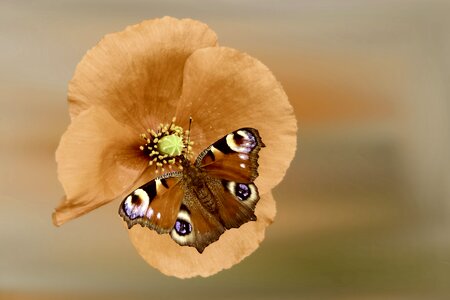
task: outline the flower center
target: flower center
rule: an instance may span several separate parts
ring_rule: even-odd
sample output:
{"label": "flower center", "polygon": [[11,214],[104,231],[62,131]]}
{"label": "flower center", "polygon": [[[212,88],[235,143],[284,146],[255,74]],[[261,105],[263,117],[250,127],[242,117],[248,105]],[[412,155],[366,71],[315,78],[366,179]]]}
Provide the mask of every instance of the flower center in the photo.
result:
{"label": "flower center", "polygon": [[142,133],[141,138],[145,140],[145,144],[140,146],[140,150],[149,157],[149,166],[156,165],[155,173],[160,171],[165,172],[165,167],[171,169],[175,166],[182,170],[182,161],[190,158],[193,142],[189,140],[189,130],[184,131],[183,128],[175,124],[175,117],[170,124],[160,124],[156,130],[147,129],[147,133]]}
{"label": "flower center", "polygon": [[171,134],[173,135],[168,135],[161,138],[158,142],[158,148],[159,152],[165,155],[167,154],[170,157],[175,157],[181,155],[184,145],[182,137],[178,136],[179,135]]}

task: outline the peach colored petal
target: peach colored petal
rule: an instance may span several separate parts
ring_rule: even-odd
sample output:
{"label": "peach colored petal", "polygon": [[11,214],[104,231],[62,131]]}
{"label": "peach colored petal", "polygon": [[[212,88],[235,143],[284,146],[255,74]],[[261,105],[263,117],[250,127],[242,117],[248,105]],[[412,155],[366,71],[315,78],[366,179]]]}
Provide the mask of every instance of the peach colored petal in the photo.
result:
{"label": "peach colored petal", "polygon": [[[188,19],[179,20],[169,17],[165,17],[161,19],[148,20],[136,25],[127,27],[124,31],[107,35],[93,48],[89,50],[77,67],[74,76],[69,85],[68,99],[70,104],[71,117],[75,118],[82,111],[92,106],[102,106],[117,120],[142,131],[148,128],[154,128],[160,122],[170,121],[174,115],[175,110],[181,91],[184,64],[187,57],[197,49],[216,45],[217,36],[206,25],[200,22]],[[154,120],[157,115],[160,119]]]}
{"label": "peach colored petal", "polygon": [[293,110],[282,87],[267,67],[257,60],[246,54],[230,48],[220,47],[211,47],[198,50],[191,55],[186,62],[181,100],[177,110],[177,117],[181,120],[187,119],[191,114],[194,120],[191,133],[191,139],[196,142],[194,152],[199,153],[203,148],[232,131],[242,127],[252,127],[258,129],[266,148],[261,149],[259,163],[259,176],[256,181],[261,194],[268,192],[281,181],[287,169],[295,154],[297,125]]}
{"label": "peach colored petal", "polygon": [[129,191],[130,187],[143,171],[148,163],[139,150],[139,135],[128,127],[119,123],[104,110],[97,107],[92,107],[79,115],[72,123],[62,137],[56,153],[56,160],[58,164],[58,177],[66,193],[66,197],[55,210],[53,217],[54,224],[59,226],[65,222],[90,211],[114,199],[125,191]]}
{"label": "peach colored petal", "polygon": [[275,201],[270,193],[262,196],[256,208],[257,221],[244,224],[238,229],[227,230],[218,241],[213,243],[206,248],[202,254],[199,254],[195,248],[184,246],[180,246],[173,241],[168,234],[159,235],[154,231],[139,226],[135,226],[129,231],[130,239],[140,255],[144,258],[147,263],[156,268],[166,275],[175,276],[181,278],[187,278],[197,276],[207,277],[236,264],[256,250],[261,242],[264,238],[266,228],[274,219],[276,210],[275,205]]}

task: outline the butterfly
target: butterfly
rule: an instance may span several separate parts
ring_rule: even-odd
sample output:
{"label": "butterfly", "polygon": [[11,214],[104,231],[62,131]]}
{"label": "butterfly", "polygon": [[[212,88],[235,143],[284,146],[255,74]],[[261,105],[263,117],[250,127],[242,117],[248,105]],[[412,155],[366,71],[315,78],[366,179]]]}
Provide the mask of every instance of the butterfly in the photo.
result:
{"label": "butterfly", "polygon": [[169,234],[178,245],[195,247],[200,254],[206,247],[217,240],[228,229],[237,228],[247,222],[258,219],[254,213],[255,207],[260,197],[256,186],[254,182],[258,175],[258,154],[261,148],[265,146],[257,130],[252,128],[241,128],[228,134],[211,145],[201,152],[195,162],[191,163],[189,159],[182,157],[182,171],[170,172],[157,177],[133,191],[122,202],[119,208],[119,213],[130,228],[137,224],[154,230],[160,234]]}

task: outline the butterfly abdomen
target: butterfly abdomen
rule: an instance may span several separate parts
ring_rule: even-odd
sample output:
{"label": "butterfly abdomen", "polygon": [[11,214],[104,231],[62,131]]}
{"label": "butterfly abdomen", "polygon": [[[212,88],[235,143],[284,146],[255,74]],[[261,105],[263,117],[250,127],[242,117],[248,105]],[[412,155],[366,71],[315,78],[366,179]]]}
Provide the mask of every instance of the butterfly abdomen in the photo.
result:
{"label": "butterfly abdomen", "polygon": [[217,201],[214,196],[214,192],[210,188],[211,184],[207,185],[207,178],[203,176],[202,175],[193,187],[193,190],[202,206],[211,214],[216,214],[217,212],[217,205],[216,201]]}
{"label": "butterfly abdomen", "polygon": [[205,173],[201,171],[198,167],[191,165],[186,168],[184,168],[183,173],[184,184],[185,188],[185,192],[193,194],[199,201],[202,206],[206,210],[211,214],[215,214],[217,211],[217,205],[213,195],[213,191],[211,191],[207,183],[207,178]]}
{"label": "butterfly abdomen", "polygon": [[217,212],[217,206],[211,193],[208,188],[205,186],[201,188],[197,190],[196,189],[196,194],[202,205],[209,213],[213,214]]}

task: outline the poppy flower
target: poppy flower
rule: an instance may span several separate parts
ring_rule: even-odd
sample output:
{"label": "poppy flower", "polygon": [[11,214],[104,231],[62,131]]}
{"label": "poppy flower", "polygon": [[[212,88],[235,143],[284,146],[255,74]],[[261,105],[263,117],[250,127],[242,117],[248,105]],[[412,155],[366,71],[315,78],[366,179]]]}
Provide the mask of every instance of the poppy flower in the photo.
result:
{"label": "poppy flower", "polygon": [[258,220],[245,223],[241,228],[226,230],[217,241],[211,244],[200,254],[195,248],[177,245],[168,234],[160,234],[146,227],[134,226],[128,231],[131,240],[140,255],[151,265],[166,274],[179,277],[208,276],[237,263],[254,251],[263,239],[266,227],[274,220],[275,204],[271,191],[282,179],[295,153],[297,125],[293,110],[282,87],[267,67],[251,56],[230,48],[218,46],[216,34],[203,23],[189,19],[178,20],[168,16],[127,27],[124,31],[107,35],[94,47],[88,51],[76,68],[75,73],[69,84],[68,98],[71,123],[62,137],[56,153],[58,176],[66,195],[53,214],[53,223],[58,226],[112,201],[120,201],[134,189],[177,166],[177,160],[170,163],[158,158],[154,160],[147,151],[142,150],[149,135],[172,124],[172,119],[176,117],[176,127],[180,134],[181,143],[185,143],[185,133],[191,116],[193,120],[189,139],[195,143],[191,146],[182,144],[194,157],[217,140],[238,128],[251,127],[258,130],[266,147],[259,152],[259,175],[255,182],[261,196],[255,211]]}

